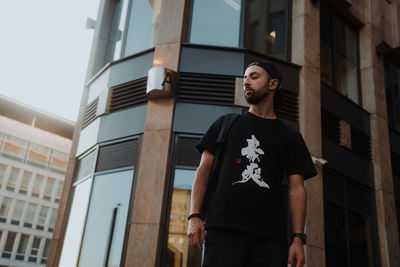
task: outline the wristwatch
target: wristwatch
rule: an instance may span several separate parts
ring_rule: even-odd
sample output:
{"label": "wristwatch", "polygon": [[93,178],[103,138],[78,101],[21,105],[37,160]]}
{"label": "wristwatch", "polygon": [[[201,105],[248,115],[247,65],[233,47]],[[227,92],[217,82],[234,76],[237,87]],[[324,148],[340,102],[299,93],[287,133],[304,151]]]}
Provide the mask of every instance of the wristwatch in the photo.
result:
{"label": "wristwatch", "polygon": [[307,238],[307,236],[305,234],[301,233],[293,233],[291,236],[291,241],[293,242],[294,237],[299,237],[301,239],[303,244],[306,244]]}

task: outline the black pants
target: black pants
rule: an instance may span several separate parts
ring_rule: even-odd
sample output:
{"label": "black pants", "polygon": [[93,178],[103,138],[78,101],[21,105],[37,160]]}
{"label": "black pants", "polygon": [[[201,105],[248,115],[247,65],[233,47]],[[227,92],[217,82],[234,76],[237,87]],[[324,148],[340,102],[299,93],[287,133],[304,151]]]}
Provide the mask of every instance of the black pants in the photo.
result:
{"label": "black pants", "polygon": [[206,235],[204,262],[204,267],[271,267],[287,267],[288,251],[287,245],[277,241],[273,241],[263,238],[249,235],[249,234],[232,230],[212,228],[207,230]]}

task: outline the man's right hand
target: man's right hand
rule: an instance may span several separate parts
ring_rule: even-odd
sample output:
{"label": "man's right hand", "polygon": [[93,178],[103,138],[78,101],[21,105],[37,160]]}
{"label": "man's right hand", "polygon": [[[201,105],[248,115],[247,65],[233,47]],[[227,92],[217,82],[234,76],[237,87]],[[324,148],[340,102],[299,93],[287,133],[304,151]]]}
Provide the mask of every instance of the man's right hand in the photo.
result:
{"label": "man's right hand", "polygon": [[193,217],[189,219],[187,235],[189,239],[189,244],[192,246],[197,248],[201,250],[202,249],[202,245],[205,241],[205,231],[203,222],[200,218],[196,217]]}

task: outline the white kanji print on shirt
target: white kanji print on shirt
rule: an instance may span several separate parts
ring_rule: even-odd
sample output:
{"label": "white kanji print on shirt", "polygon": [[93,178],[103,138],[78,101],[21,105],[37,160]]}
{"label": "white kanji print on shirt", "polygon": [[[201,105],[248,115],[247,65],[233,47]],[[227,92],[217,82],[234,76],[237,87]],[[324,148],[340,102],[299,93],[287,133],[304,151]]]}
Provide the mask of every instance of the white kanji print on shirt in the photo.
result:
{"label": "white kanji print on shirt", "polygon": [[242,180],[232,183],[232,185],[239,183],[245,183],[251,179],[258,185],[261,187],[270,188],[268,184],[261,178],[261,169],[256,161],[260,162],[259,155],[263,155],[264,151],[257,147],[261,144],[254,135],[251,135],[251,139],[246,139],[249,146],[242,148],[241,152],[242,156],[246,156],[250,163],[247,167],[242,173]]}

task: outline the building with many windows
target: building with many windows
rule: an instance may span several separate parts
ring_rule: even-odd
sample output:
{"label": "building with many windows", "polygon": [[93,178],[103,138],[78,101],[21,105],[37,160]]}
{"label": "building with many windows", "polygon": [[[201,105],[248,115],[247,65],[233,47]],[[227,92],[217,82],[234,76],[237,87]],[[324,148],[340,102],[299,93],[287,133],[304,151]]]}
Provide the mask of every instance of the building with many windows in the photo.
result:
{"label": "building with many windows", "polygon": [[[281,93],[286,104],[276,111],[283,122],[301,132],[317,165],[318,176],[307,181],[308,207],[305,230],[309,240],[305,248],[307,266],[371,266],[400,266],[399,224],[400,204],[400,114],[399,103],[400,0],[130,0],[110,1],[102,0],[99,7],[86,83],[83,93],[77,131],[72,143],[73,158],[68,167],[65,186],[47,266],[200,266],[202,258],[201,252],[189,247],[185,234],[191,188],[200,156],[194,146],[213,121],[225,113],[244,113],[248,108],[243,99],[243,73],[248,63],[260,58],[274,63],[283,74]],[[283,177],[282,188],[288,189]]]}
{"label": "building with many windows", "polygon": [[44,266],[47,260],[52,235],[54,230],[68,162],[74,123],[57,117],[0,95],[0,266]]}

